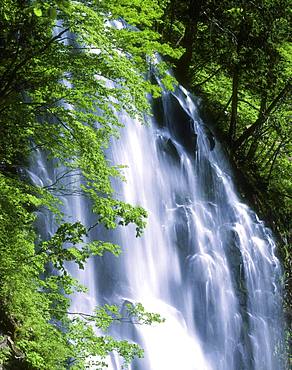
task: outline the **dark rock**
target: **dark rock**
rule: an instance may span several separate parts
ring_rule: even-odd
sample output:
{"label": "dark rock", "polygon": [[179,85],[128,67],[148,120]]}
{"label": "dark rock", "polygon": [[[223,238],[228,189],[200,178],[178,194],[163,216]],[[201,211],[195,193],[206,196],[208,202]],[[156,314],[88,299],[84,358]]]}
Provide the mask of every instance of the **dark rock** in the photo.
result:
{"label": "dark rock", "polygon": [[170,138],[164,137],[163,135],[159,135],[157,138],[157,144],[158,146],[161,150],[164,153],[177,163],[181,162],[180,161],[180,156],[176,147],[172,139]]}
{"label": "dark rock", "polygon": [[181,106],[176,98],[170,93],[165,101],[165,108],[167,111],[167,126],[170,132],[179,143],[189,152],[194,153],[196,146],[196,138],[197,136],[194,130],[192,118],[185,112]]}

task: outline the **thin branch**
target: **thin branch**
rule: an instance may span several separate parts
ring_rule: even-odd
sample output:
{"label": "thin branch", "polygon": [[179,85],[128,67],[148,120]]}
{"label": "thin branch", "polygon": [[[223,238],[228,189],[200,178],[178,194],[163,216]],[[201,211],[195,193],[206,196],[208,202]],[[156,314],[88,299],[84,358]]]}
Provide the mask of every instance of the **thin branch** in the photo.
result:
{"label": "thin branch", "polygon": [[87,230],[88,232],[91,231],[94,227],[98,226],[100,222],[99,221],[90,226]]}
{"label": "thin branch", "polygon": [[235,142],[235,147],[239,148],[258,128],[266,122],[270,114],[271,114],[278,108],[279,104],[285,97],[289,92],[291,88],[291,80],[289,79],[283,88],[279,93],[274,99],[269,106],[264,112],[265,113],[261,114],[257,120],[243,132]]}
{"label": "thin branch", "polygon": [[237,37],[233,32],[229,30],[224,28],[224,27],[220,25],[220,23],[217,19],[213,18],[210,18],[206,12],[205,11],[201,14],[204,14],[210,22],[214,24],[224,33],[230,34],[231,36],[231,37],[235,43],[236,45],[237,43]]}
{"label": "thin branch", "polygon": [[196,88],[203,85],[204,84],[214,77],[218,72],[224,68],[222,67],[220,67],[212,73],[207,78],[201,82],[195,85],[194,88]]}
{"label": "thin branch", "polygon": [[[85,318],[100,319],[98,318],[102,319],[104,317],[102,316],[84,313],[82,312],[73,312],[64,310],[54,309],[49,309],[49,311],[56,312],[58,312],[70,315],[77,315]],[[124,317],[117,317],[109,316],[115,321],[117,321],[125,323],[131,323],[137,325],[143,325],[143,322],[138,321],[134,321],[130,319],[128,319]]]}
{"label": "thin branch", "polygon": [[225,106],[221,109],[223,110],[220,110],[218,115],[217,116],[215,120],[215,122],[219,122],[218,121],[222,113],[224,113],[225,115],[226,110],[230,104],[232,99],[232,95],[231,95]]}
{"label": "thin branch", "polygon": [[242,102],[248,105],[259,112],[263,114],[265,113],[263,112],[258,108],[254,106],[254,105],[247,101],[243,99],[239,98],[238,101],[241,102]]}
{"label": "thin branch", "polygon": [[20,102],[20,105],[30,105],[40,107],[46,107],[53,106],[59,102],[63,100],[68,96],[66,95],[65,95],[61,97],[53,100],[54,101],[42,102],[26,102],[24,101]]}
{"label": "thin branch", "polygon": [[76,171],[78,170],[69,169],[71,170],[66,171],[60,176],[56,178],[55,182],[49,185],[43,187],[44,189],[53,188],[58,182],[66,177],[66,178],[77,175],[71,172]]}
{"label": "thin branch", "polygon": [[52,112],[50,108],[46,106],[44,106],[50,113],[50,115],[51,113],[63,127],[71,133],[72,137],[78,141],[77,137],[74,134],[71,128],[66,125],[54,112]]}
{"label": "thin branch", "polygon": [[176,43],[175,45],[177,48],[183,39],[184,38],[184,34],[182,34]]}
{"label": "thin branch", "polygon": [[290,199],[292,199],[292,196],[285,193],[280,192],[278,191],[272,190],[270,191],[274,193]]}
{"label": "thin branch", "polygon": [[6,92],[12,82],[16,76],[17,71],[21,68],[28,62],[37,55],[38,55],[46,51],[51,44],[57,40],[61,38],[61,36],[69,30],[69,28],[65,28],[67,29],[62,30],[59,34],[51,38],[41,49],[36,52],[31,54],[25,58],[19,63],[15,66],[11,73],[10,77],[4,86],[0,95],[4,96]]}
{"label": "thin branch", "polygon": [[285,143],[283,139],[278,146],[273,156],[272,162],[270,168],[269,173],[267,179],[267,183],[269,183],[271,178],[272,172],[278,156],[280,152],[281,148],[284,145],[282,144],[286,144]]}
{"label": "thin branch", "polygon": [[1,83],[3,80],[5,75],[7,75],[12,68],[16,61],[19,54],[20,44],[18,41],[15,55],[15,58],[13,60],[7,68],[3,73],[0,79]]}

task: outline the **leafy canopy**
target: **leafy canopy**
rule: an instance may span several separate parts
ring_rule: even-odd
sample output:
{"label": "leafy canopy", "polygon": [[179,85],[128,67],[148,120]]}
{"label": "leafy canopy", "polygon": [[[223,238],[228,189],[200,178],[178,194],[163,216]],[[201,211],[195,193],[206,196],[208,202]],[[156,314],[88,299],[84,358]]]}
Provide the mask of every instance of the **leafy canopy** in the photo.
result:
{"label": "leafy canopy", "polygon": [[[113,166],[104,155],[111,137],[118,136],[118,130],[121,126],[116,113],[122,110],[141,121],[149,110],[146,94],[150,92],[159,93],[158,89],[142,77],[148,72],[147,60],[151,60],[156,51],[176,57],[177,53],[167,44],[161,44],[159,34],[154,31],[154,24],[162,14],[161,2],[157,0],[81,1],[3,0],[0,9],[0,186],[1,190],[0,205],[0,319],[5,346],[1,347],[0,362],[15,368],[48,369],[84,369],[89,358],[95,362],[96,368],[103,368],[106,356],[115,350],[128,364],[135,356],[142,357],[142,349],[135,344],[116,339],[105,333],[112,321],[124,321],[116,306],[99,307],[92,317],[69,312],[71,292],[85,290],[65,269],[65,261],[73,261],[82,269],[89,257],[109,252],[118,255],[121,248],[109,242],[97,240],[85,243],[89,230],[79,222],[71,224],[63,221],[58,196],[72,192],[79,192],[91,199],[96,217],[96,225],[101,224],[108,228],[135,223],[137,237],[143,232],[147,215],[145,209],[122,202],[116,198],[111,183],[113,178],[123,178],[119,166]],[[56,166],[63,166],[64,172],[53,180],[45,179],[31,185],[25,169],[30,161],[37,153],[42,153]],[[38,213],[44,211],[55,214],[54,219],[58,225],[56,233],[47,240],[39,240],[34,225]],[[158,315],[146,313],[141,305],[127,307],[128,319],[146,323],[162,320]],[[82,178],[82,186],[75,188],[69,185],[69,176]],[[133,26],[125,28],[110,26],[121,17]],[[92,323],[100,330],[98,336]]]}

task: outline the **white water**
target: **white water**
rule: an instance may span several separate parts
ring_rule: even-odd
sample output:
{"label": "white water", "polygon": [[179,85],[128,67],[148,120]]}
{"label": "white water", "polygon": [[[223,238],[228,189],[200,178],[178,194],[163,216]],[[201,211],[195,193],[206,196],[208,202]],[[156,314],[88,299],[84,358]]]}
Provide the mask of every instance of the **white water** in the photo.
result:
{"label": "white water", "polygon": [[[92,231],[91,238],[109,237],[125,249],[120,259],[110,256],[91,259],[83,273],[71,266],[72,273],[80,279],[89,289],[89,293],[74,297],[72,311],[91,312],[95,305],[107,302],[122,304],[126,301],[141,302],[147,310],[160,313],[167,321],[152,327],[123,324],[113,330],[113,334],[140,343],[145,350],[145,359],[134,361],[131,370],[281,370],[282,366],[275,350],[281,336],[279,279],[280,273],[279,263],[274,254],[275,245],[270,232],[249,207],[242,203],[234,188],[229,167],[222,150],[198,116],[196,106],[190,94],[182,88],[178,88],[175,93],[164,92],[162,98],[154,103],[155,115],[148,126],[135,122],[125,114],[119,117],[125,126],[121,133],[121,138],[113,143],[110,156],[115,163],[129,166],[124,172],[128,183],[115,185],[120,198],[132,204],[138,204],[147,209],[149,215],[147,228],[142,238],[135,238],[135,227],[120,228],[110,235],[104,230]],[[88,202],[81,195],[63,196],[64,211],[70,221],[78,220],[89,226],[95,222]],[[57,171],[47,164],[44,154],[39,154],[31,168],[31,175],[36,183],[53,182],[57,175]],[[53,220],[47,216],[42,220],[40,214],[40,226],[46,229],[48,235],[54,232]],[[110,369],[121,369],[121,360],[114,355],[109,361]],[[78,188],[79,179],[76,174],[74,187]]]}

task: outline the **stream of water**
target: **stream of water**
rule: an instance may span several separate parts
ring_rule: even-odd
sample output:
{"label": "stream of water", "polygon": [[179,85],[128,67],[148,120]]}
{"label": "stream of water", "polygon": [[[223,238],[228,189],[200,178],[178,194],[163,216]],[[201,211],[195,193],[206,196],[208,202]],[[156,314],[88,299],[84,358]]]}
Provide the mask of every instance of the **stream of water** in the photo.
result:
{"label": "stream of water", "polygon": [[[120,325],[112,330],[115,336],[138,342],[146,350],[144,359],[134,361],[130,370],[281,370],[282,366],[277,354],[277,346],[281,338],[281,309],[279,283],[281,269],[275,254],[275,244],[270,231],[251,209],[237,196],[228,162],[220,145],[199,117],[195,100],[183,87],[178,87],[174,92],[163,92],[162,97],[152,102],[154,114],[147,125],[142,125],[121,112],[119,119],[126,126],[121,131],[121,139],[113,141],[109,156],[115,163],[129,166],[123,171],[128,182],[114,184],[119,198],[135,205],[141,205],[149,212],[148,225],[143,236],[136,239],[134,227],[129,226],[110,233],[100,229],[91,232],[90,238],[108,238],[124,247],[120,258],[109,255],[89,260],[84,272],[70,265],[71,272],[89,289],[88,294],[75,295],[72,310],[90,313],[96,304],[108,303],[141,302],[147,310],[159,313],[166,319],[165,323],[149,326]],[[80,221],[86,225],[92,225],[95,220],[90,208],[90,202],[80,195],[63,196],[63,210],[70,221]],[[46,178],[53,182],[58,170],[48,164],[44,153],[38,153],[31,167],[30,173],[35,183],[41,185]],[[40,214],[39,222],[48,238],[54,231],[54,222],[48,215]],[[109,359],[109,369],[120,370],[122,365],[117,355]],[[78,174],[74,186],[78,185]]]}

